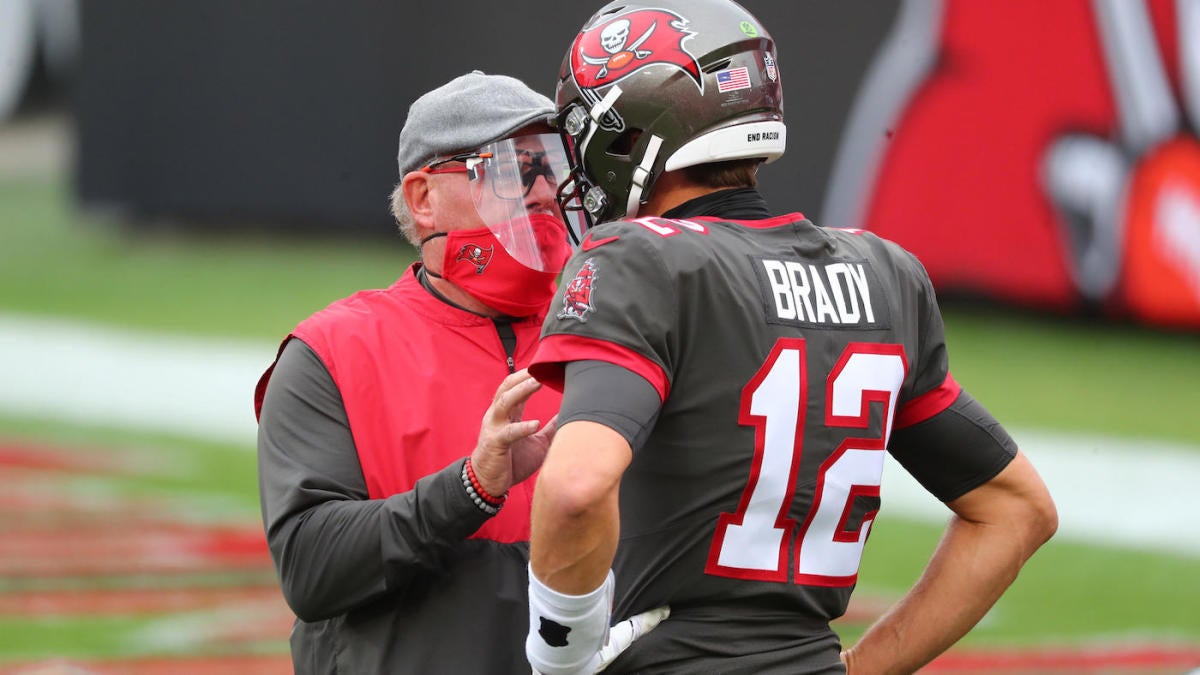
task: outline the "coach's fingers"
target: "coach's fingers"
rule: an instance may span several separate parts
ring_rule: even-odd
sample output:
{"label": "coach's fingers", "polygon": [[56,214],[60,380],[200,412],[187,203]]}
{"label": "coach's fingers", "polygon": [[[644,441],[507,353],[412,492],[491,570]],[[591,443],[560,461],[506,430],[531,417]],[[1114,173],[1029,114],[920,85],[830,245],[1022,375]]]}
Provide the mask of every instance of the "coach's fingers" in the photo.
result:
{"label": "coach's fingers", "polygon": [[497,391],[491,407],[489,413],[496,422],[513,421],[519,420],[525,404],[533,393],[539,390],[542,385],[524,370],[515,373],[504,380]]}
{"label": "coach's fingers", "polygon": [[537,440],[548,448],[557,430],[558,416],[556,413],[536,434]]}
{"label": "coach's fingers", "polygon": [[529,373],[527,369],[522,369],[512,373],[505,377],[497,388],[496,395],[494,401],[498,402],[503,394],[531,380],[536,381]]}
{"label": "coach's fingers", "polygon": [[510,446],[520,440],[537,433],[541,425],[540,420],[524,420],[508,424],[505,428],[503,436],[506,444]]}

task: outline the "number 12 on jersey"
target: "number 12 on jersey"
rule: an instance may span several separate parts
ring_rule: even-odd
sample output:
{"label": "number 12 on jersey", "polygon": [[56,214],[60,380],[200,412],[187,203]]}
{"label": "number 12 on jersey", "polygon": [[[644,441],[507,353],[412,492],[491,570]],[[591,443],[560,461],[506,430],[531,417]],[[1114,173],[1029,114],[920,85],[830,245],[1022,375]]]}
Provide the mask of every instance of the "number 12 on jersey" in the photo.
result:
{"label": "number 12 on jersey", "polygon": [[864,545],[876,512],[865,513],[857,531],[846,531],[850,510],[858,496],[878,497],[886,448],[898,397],[908,366],[901,344],[849,343],[825,380],[825,427],[867,429],[873,402],[883,405],[882,437],[876,438],[848,438],[835,448],[807,448],[828,455],[816,471],[814,499],[801,524],[789,516],[803,456],[809,392],[805,341],[800,338],[781,338],[742,393],[738,423],[755,428],[755,452],[748,480],[735,513],[724,513],[719,516],[706,567],[707,574],[744,579],[787,582],[789,551],[794,545],[795,583],[825,586],[848,586],[855,583]]}

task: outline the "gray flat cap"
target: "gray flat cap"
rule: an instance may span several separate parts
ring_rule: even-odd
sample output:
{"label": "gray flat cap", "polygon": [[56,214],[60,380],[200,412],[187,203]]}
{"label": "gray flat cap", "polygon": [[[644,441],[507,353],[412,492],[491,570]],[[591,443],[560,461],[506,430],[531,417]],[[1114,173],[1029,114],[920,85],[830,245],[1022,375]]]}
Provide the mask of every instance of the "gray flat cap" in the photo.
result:
{"label": "gray flat cap", "polygon": [[487,75],[477,70],[458,77],[420,97],[410,106],[405,124],[400,134],[397,159],[400,177],[419,168],[432,158],[475,148],[505,137],[522,128],[538,121],[550,122],[555,112],[554,103],[548,98],[534,91],[518,79],[500,75]]}

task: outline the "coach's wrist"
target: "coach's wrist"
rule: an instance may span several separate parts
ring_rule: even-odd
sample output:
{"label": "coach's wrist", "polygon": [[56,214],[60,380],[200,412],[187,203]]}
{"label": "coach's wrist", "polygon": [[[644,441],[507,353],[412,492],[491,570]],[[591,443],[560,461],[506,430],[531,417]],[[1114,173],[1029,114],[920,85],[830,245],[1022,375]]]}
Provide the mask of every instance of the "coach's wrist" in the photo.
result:
{"label": "coach's wrist", "polygon": [[469,456],[464,462],[460,478],[464,489],[471,500],[482,511],[490,516],[496,515],[507,499],[507,492],[497,495],[486,488],[474,468],[472,460]]}
{"label": "coach's wrist", "polygon": [[480,485],[488,494],[499,497],[505,494],[512,485],[511,462],[508,455],[497,457],[495,452],[489,449],[477,447],[468,460]]}

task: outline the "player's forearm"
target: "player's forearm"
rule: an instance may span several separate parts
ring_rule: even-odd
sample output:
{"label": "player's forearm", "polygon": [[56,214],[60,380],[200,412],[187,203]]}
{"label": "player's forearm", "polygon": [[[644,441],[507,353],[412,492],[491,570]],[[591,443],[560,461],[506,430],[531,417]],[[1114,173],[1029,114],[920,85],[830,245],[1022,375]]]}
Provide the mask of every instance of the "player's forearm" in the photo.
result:
{"label": "player's forearm", "polygon": [[543,478],[539,477],[538,493],[533,505],[531,548],[531,569],[542,583],[560,593],[579,595],[590,592],[599,587],[610,569],[619,537],[618,503],[616,490],[587,505],[580,505],[569,497],[561,494],[552,485],[543,490]]}
{"label": "player's forearm", "polygon": [[542,583],[557,592],[574,595],[589,593],[602,584],[611,566],[619,535],[619,490],[621,476],[631,460],[631,451],[625,439],[607,427],[593,422],[574,421],[560,428],[540,472],[532,506],[531,541],[531,569]]}
{"label": "player's forearm", "polygon": [[1007,527],[970,522],[954,517],[924,573],[907,595],[871,627],[846,655],[849,675],[863,675],[879,673],[910,673],[932,660],[960,639],[980,620],[1015,579],[1020,568],[1041,542],[1031,543],[1031,539]]}
{"label": "player's forearm", "polygon": [[[610,570],[618,539],[617,490],[591,490],[571,480],[570,471],[564,471],[572,462],[548,462],[539,478],[534,498],[531,527],[529,602],[529,631],[526,641],[526,655],[535,672],[568,675],[572,673],[592,672],[609,624],[614,580]],[[572,450],[558,454],[559,459],[572,457]]]}

